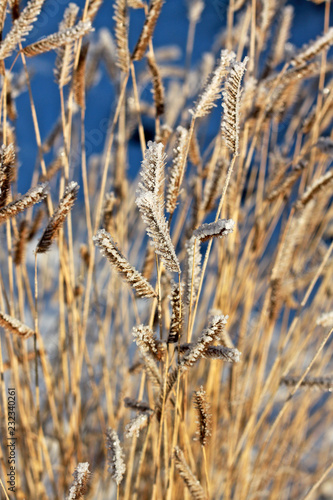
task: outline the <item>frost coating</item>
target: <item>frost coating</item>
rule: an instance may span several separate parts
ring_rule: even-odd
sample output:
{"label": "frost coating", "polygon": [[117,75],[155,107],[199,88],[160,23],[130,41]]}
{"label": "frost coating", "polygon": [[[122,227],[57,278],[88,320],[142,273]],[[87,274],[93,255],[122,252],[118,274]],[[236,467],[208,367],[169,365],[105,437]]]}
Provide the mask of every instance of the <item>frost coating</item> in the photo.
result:
{"label": "frost coating", "polygon": [[213,237],[217,237],[221,238],[221,237],[225,236],[233,231],[235,223],[232,219],[219,219],[218,221],[211,223],[203,224],[197,229],[193,233],[194,236],[202,242],[203,242]]}

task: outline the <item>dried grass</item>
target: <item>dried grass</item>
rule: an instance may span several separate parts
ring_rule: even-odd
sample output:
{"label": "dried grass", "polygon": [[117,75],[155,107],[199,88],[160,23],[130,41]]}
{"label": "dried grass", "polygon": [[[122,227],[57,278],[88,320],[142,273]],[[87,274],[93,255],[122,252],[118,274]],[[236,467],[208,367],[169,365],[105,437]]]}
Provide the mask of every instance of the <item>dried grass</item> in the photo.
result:
{"label": "dried grass", "polygon": [[[333,30],[329,26],[329,2],[324,2],[324,34],[298,51],[291,45],[293,8],[280,2],[231,2],[226,13],[227,27],[212,43],[212,50],[194,64],[196,25],[206,19],[202,0],[190,2],[187,10],[189,31],[184,55],[168,38],[166,47],[156,48],[154,34],[165,21],[161,0],[114,1],[114,24],[91,35],[89,46],[80,40],[106,6],[99,0],[87,0],[85,6],[70,4],[60,12],[58,33],[42,38],[37,34],[22,51],[22,42],[31,31],[44,1],[33,0],[20,12],[19,1],[0,1],[0,28],[4,27],[0,49],[2,98],[0,105],[0,229],[1,233],[0,314],[0,405],[5,427],[8,420],[7,388],[16,387],[16,498],[163,499],[184,498],[238,500],[324,497],[331,480],[332,360],[331,352],[332,320],[332,121],[333,117],[330,51]],[[60,96],[59,115],[48,132],[43,125],[50,110],[33,106],[40,79],[29,70],[35,62],[24,57],[56,48],[55,76]],[[29,98],[36,141],[36,159],[21,165],[23,115],[20,103]],[[95,96],[108,84],[113,95],[108,123],[99,115]],[[133,20],[142,17],[143,28],[131,56],[127,43],[132,41]],[[23,175],[35,163],[30,189],[22,196],[16,195]],[[143,163],[133,164],[133,147],[139,130]],[[7,441],[1,443],[1,472],[7,478]],[[99,131],[89,129],[90,116],[104,124]],[[82,195],[78,195],[78,180],[83,183]],[[147,55],[148,64],[135,63]],[[217,118],[222,101],[221,125]]]}

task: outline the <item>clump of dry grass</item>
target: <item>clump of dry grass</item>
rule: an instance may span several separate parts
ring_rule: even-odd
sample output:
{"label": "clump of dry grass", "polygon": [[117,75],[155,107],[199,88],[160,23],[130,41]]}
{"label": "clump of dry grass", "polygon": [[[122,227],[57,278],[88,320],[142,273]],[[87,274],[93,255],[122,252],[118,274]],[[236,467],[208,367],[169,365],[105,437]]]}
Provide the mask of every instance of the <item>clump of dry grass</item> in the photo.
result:
{"label": "clump of dry grass", "polygon": [[140,60],[144,55],[147,48],[149,42],[152,38],[156,23],[161,11],[163,4],[163,0],[151,0],[149,6],[148,12],[141,32],[138,40],[131,57],[135,61]]}
{"label": "clump of dry grass", "polygon": [[26,325],[21,322],[17,319],[10,316],[4,313],[0,312],[0,325],[5,329],[8,331],[25,339],[30,337],[34,335],[35,332],[30,328]]}
{"label": "clump of dry grass", "polygon": [[104,230],[100,230],[94,238],[95,244],[100,247],[102,252],[108,259],[115,268],[123,277],[126,281],[132,285],[139,297],[154,297],[155,294],[154,290],[150,284],[134,267],[129,264],[120,251],[110,235]]}
{"label": "clump of dry grass", "polygon": [[48,223],[36,247],[36,253],[44,253],[48,251],[56,235],[63,224],[74,204],[78,194],[79,187],[76,182],[71,182],[67,187],[63,196]]}
{"label": "clump of dry grass", "polygon": [[69,494],[67,498],[68,500],[72,500],[79,499],[83,497],[87,491],[88,485],[88,481],[91,474],[89,470],[89,462],[80,463],[76,468],[73,474],[74,478],[74,482],[70,489]]}
{"label": "clump of dry grass", "polygon": [[[70,3],[60,15],[58,33],[22,45],[43,6],[43,1],[32,0],[20,13],[19,2],[9,2],[13,22],[6,15],[7,2],[0,1],[0,27],[5,27],[0,49],[2,97],[0,104],[0,223],[1,239],[0,306],[0,404],[5,423],[8,415],[7,388],[16,387],[16,498],[154,499],[193,498],[201,499],[308,498],[323,495],[331,474],[332,361],[330,351],[332,331],[332,124],[333,114],[330,52],[329,1],[324,9],[325,30],[320,37],[298,50],[287,42],[292,32],[293,7],[275,2],[232,2],[227,10],[227,26],[212,45],[212,51],[194,64],[195,31],[205,4],[200,0],[188,3],[188,31],[183,68],[179,60],[180,47],[155,47],[154,33],[164,21],[162,1],[114,1],[114,27],[92,32],[91,26],[103,7],[101,0],[86,0],[85,7]],[[55,76],[60,99],[59,114],[47,138],[42,126],[47,109],[35,108],[34,100],[39,81],[31,86],[33,55],[55,49]],[[17,193],[23,166],[18,169],[22,147],[16,125],[22,118],[19,92],[29,99],[38,155],[30,189],[21,197]],[[98,111],[95,99],[102,81],[115,93],[108,122],[92,141],[87,118]],[[141,16],[142,29],[131,55],[132,23]],[[3,477],[8,477],[6,441],[2,442],[0,467]],[[141,165],[133,160],[132,148],[138,134],[142,152]],[[126,173],[129,161],[132,172],[141,172],[137,179]],[[76,178],[84,186],[80,198]],[[37,265],[38,253],[47,253]]]}
{"label": "clump of dry grass", "polygon": [[198,416],[198,428],[197,435],[198,433],[198,438],[202,446],[206,446],[208,444],[211,434],[212,418],[210,405],[207,400],[206,393],[202,386],[199,391],[195,391],[193,397],[194,407],[196,408]]}
{"label": "clump of dry grass", "polygon": [[3,206],[0,210],[0,224],[4,223],[7,220],[14,217],[25,210],[34,205],[41,202],[47,195],[48,191],[48,185],[45,183],[30,189],[27,193],[16,200],[9,203]]}
{"label": "clump of dry grass", "polygon": [[191,470],[186,461],[184,455],[182,451],[178,446],[174,450],[175,462],[177,470],[182,478],[191,494],[191,497],[200,500],[206,500],[206,496],[202,487],[200,483],[196,477]]}
{"label": "clump of dry grass", "polygon": [[[33,23],[36,21],[44,3],[44,0],[31,0],[23,10],[18,17],[14,22],[11,29],[3,41],[1,45],[0,52],[0,60],[4,59],[10,56],[17,45],[22,42],[32,29],[33,27]],[[4,4],[6,2],[1,2]]]}
{"label": "clump of dry grass", "polygon": [[123,478],[126,468],[123,457],[123,453],[117,433],[113,429],[109,428],[106,434],[106,446],[108,450],[108,463],[109,471],[112,477],[118,486],[122,482]]}
{"label": "clump of dry grass", "polygon": [[57,49],[62,46],[72,44],[79,38],[83,37],[91,31],[91,22],[84,22],[80,21],[76,26],[69,28],[65,29],[47,37],[39,41],[27,46],[23,48],[23,52],[27,57],[31,57],[53,50]]}

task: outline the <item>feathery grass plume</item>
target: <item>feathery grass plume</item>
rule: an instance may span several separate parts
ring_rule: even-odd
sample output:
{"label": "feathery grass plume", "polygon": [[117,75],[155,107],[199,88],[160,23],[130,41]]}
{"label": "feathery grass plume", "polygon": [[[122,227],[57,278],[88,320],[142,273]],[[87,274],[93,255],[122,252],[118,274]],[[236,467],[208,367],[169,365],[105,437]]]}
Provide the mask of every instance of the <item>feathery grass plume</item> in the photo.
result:
{"label": "feathery grass plume", "polygon": [[296,67],[301,66],[313,58],[317,55],[323,50],[329,47],[333,44],[333,27],[331,27],[325,34],[319,37],[315,41],[311,42],[303,47],[298,54],[291,59],[290,64]]}
{"label": "feathery grass plume", "polygon": [[110,32],[105,28],[101,28],[98,33],[98,40],[97,47],[99,52],[100,50],[101,57],[105,64],[107,70],[109,74],[112,79],[117,79],[119,71],[117,65],[117,47],[115,42]]}
{"label": "feathery grass plume", "polygon": [[210,346],[205,352],[203,357],[207,358],[208,359],[220,359],[226,361],[230,363],[239,363],[241,354],[237,348],[231,348],[223,346]]}
{"label": "feathery grass plume", "polygon": [[[87,65],[85,82],[86,88],[90,89],[97,83],[98,71],[101,61],[105,63],[107,71],[111,76],[111,80],[116,80],[119,71],[116,64],[116,47],[110,34],[105,32],[107,30],[101,29],[98,33],[98,38],[96,42],[92,39],[90,46],[89,54],[87,60]],[[110,41],[112,49],[112,55],[110,52],[108,41]]]}
{"label": "feathery grass plume", "polygon": [[169,172],[169,176],[167,189],[166,202],[166,210],[172,215],[177,205],[177,200],[183,180],[185,167],[184,158],[186,154],[188,135],[189,133],[187,129],[181,126],[178,126],[176,131],[177,133],[176,143],[173,151],[174,153],[173,162]]}
{"label": "feathery grass plume", "polygon": [[168,338],[167,343],[174,343],[178,342],[179,336],[181,335],[184,315],[182,295],[183,295],[183,283],[180,288],[178,281],[177,283],[173,283],[170,302],[172,307],[172,314],[169,334]]}
{"label": "feathery grass plume", "polygon": [[199,22],[201,17],[202,12],[205,6],[205,3],[201,0],[191,0],[187,2],[188,12],[188,18],[190,22],[195,23],[195,24]]}
{"label": "feathery grass plume", "polygon": [[202,205],[202,209],[205,213],[209,213],[214,208],[216,200],[222,191],[223,179],[223,173],[227,168],[227,162],[222,158],[217,160],[212,173],[207,179],[204,188]]}
{"label": "feathery grass plume", "polygon": [[333,139],[329,137],[319,137],[315,145],[316,149],[317,148],[324,153],[329,154],[327,155],[333,156]]}
{"label": "feathery grass plume", "polygon": [[275,66],[279,64],[284,58],[286,49],[285,48],[287,42],[289,38],[291,26],[293,21],[294,9],[292,5],[288,5],[283,8],[281,15],[279,19],[279,24],[276,30],[276,35],[274,43],[272,45],[273,52],[269,62],[271,66]]}
{"label": "feathery grass plume", "polygon": [[174,272],[180,273],[180,266],[171,239],[167,222],[164,215],[160,213],[160,208],[156,203],[154,195],[150,191],[142,194],[135,200],[141,214],[142,218],[147,227],[147,233],[152,240],[155,248],[155,252],[160,256],[167,270]]}
{"label": "feathery grass plume", "polygon": [[246,67],[247,62],[249,58],[246,56],[242,62],[233,61],[232,65],[225,84],[225,89],[222,93],[223,97],[223,101],[222,105],[224,112],[222,122],[222,135],[228,147],[234,155],[239,155],[239,132],[240,110],[241,83]]}
{"label": "feathery grass plume", "polygon": [[106,231],[111,234],[111,233],[115,232],[115,223],[114,219],[115,213],[115,209],[118,204],[118,201],[116,196],[114,192],[110,192],[105,195],[104,203],[103,208],[103,214],[102,218],[103,222],[103,226]]}
{"label": "feathery grass plume", "polygon": [[20,0],[9,0],[9,4],[11,11],[12,20],[14,21],[19,17],[20,13]]}
{"label": "feathery grass plume", "polygon": [[222,50],[220,62],[209,77],[199,98],[195,103],[194,109],[190,111],[194,118],[204,117],[210,112],[212,108],[216,106],[215,101],[221,96],[222,84],[223,80],[226,75],[230,65],[234,64],[235,56],[234,52],[227,50]]}
{"label": "feathery grass plume", "polygon": [[[3,125],[0,126],[0,144],[4,143],[9,144],[15,144],[16,142],[16,132],[14,128],[11,124],[11,123],[7,121],[6,126],[6,138],[4,141],[4,132]],[[3,68],[3,63],[2,66]],[[1,68],[0,71],[1,73]]]}
{"label": "feathery grass plume", "polygon": [[180,60],[182,53],[182,52],[179,46],[175,45],[165,45],[167,46],[162,46],[154,49],[156,60],[161,63],[162,62],[168,62]]}
{"label": "feathery grass plume", "polygon": [[189,148],[189,156],[190,160],[193,165],[197,166],[201,164],[201,160],[200,147],[198,141],[197,135],[195,129],[192,135]]}
{"label": "feathery grass plume", "polygon": [[151,353],[151,352],[140,349],[145,369],[148,376],[154,385],[160,387],[161,385],[161,377],[159,368],[155,360],[155,358]]}
{"label": "feathery grass plume", "polygon": [[9,0],[0,0],[0,34],[2,34],[4,24],[6,13],[7,1]]}
{"label": "feathery grass plume", "polygon": [[114,15],[113,19],[115,20],[115,35],[117,46],[117,65],[124,73],[128,73],[129,67],[130,58],[128,44],[128,20],[127,15],[126,0],[116,0],[114,8]]}
{"label": "feathery grass plume", "polygon": [[[331,392],[333,391],[333,376],[331,375],[329,376],[317,376],[319,377],[311,376],[306,376],[301,383],[301,387],[305,387]],[[282,378],[280,383],[285,385],[289,387],[295,386],[299,381],[300,377],[292,376],[286,376]]]}
{"label": "feathery grass plume", "polygon": [[56,49],[67,44],[72,44],[78,39],[88,34],[92,29],[90,21],[85,22],[79,21],[77,25],[71,28],[69,28],[46,37],[41,40],[23,48],[23,52],[27,57],[31,57]]}
{"label": "feathery grass plume", "polygon": [[157,360],[160,360],[163,356],[165,352],[165,344],[159,341],[154,335],[153,331],[147,326],[142,324],[137,327],[133,328],[132,332],[134,339],[142,354],[149,353]]}
{"label": "feathery grass plume", "polygon": [[148,424],[150,415],[146,412],[142,412],[132,419],[130,421],[126,426],[125,429],[125,435],[127,438],[132,437],[134,436],[139,437],[140,431],[145,428]]}
{"label": "feathery grass plume", "polygon": [[15,151],[13,143],[7,146],[3,145],[0,149],[0,209],[6,205],[10,191],[10,186],[14,176]]}
{"label": "feathery grass plume", "polygon": [[145,8],[145,5],[143,1],[139,0],[127,0],[127,3],[130,8],[137,9]]}
{"label": "feathery grass plume", "polygon": [[11,333],[19,336],[25,339],[31,337],[36,333],[30,328],[17,319],[2,312],[0,312],[0,326]]}
{"label": "feathery grass plume", "polygon": [[124,404],[126,408],[129,408],[135,410],[135,411],[152,413],[154,411],[150,408],[149,404],[143,401],[138,401],[128,397],[124,397]]}
{"label": "feathery grass plume", "polygon": [[192,291],[192,303],[196,300],[197,293],[199,286],[200,282],[201,268],[201,262],[202,258],[200,250],[201,246],[200,241],[196,240],[192,234],[192,237],[186,242],[185,246],[187,254],[185,265],[185,282],[186,286],[185,299],[187,306],[190,302],[191,296],[191,289]]}
{"label": "feathery grass plume", "polygon": [[75,470],[73,474],[74,481],[69,491],[69,495],[66,500],[78,500],[82,499],[88,488],[88,482],[92,473],[89,470],[89,462],[84,463],[79,463]]}
{"label": "feathery grass plume", "polygon": [[266,200],[269,202],[273,202],[278,196],[282,195],[286,195],[293,186],[300,176],[306,165],[304,164],[298,164],[292,171],[283,177],[282,182],[270,189],[266,196]]}
{"label": "feathery grass plume", "polygon": [[183,343],[176,347],[180,354],[185,355],[189,354],[189,352],[193,349],[194,345],[194,343],[192,342],[188,343]]}
{"label": "feathery grass plume", "polygon": [[[277,99],[276,96],[280,97],[280,96],[285,89],[287,87],[292,83],[298,84],[300,80],[313,77],[314,76],[319,75],[321,67],[320,62],[317,60],[309,63],[305,63],[299,66],[291,68],[284,73],[281,78],[279,74],[278,74],[264,80],[263,85],[265,85],[269,88],[276,87],[275,91],[272,98],[275,103]],[[271,105],[269,102],[266,109],[270,109]],[[280,84],[276,86],[276,82]]]}
{"label": "feathery grass plume", "polygon": [[19,90],[14,88],[13,84],[15,80],[13,82],[9,77],[7,80],[6,93],[6,97],[5,95],[7,110],[7,115],[10,121],[14,122],[17,118],[17,112],[15,102],[15,98],[16,94]]}
{"label": "feathery grass plume", "polygon": [[190,189],[193,193],[193,199],[192,208],[191,221],[188,228],[189,233],[195,229],[201,222],[203,218],[202,207],[202,183],[199,175],[196,178],[192,177],[190,185]]}
{"label": "feathery grass plume", "polygon": [[135,61],[142,59],[145,53],[150,39],[152,38],[156,23],[160,13],[164,0],[151,0],[147,16],[145,22],[138,40],[131,57],[132,60]]}
{"label": "feathery grass plume", "polygon": [[16,266],[20,265],[22,263],[25,251],[26,242],[27,242],[30,231],[30,229],[27,220],[22,220],[19,226],[18,232],[18,236],[14,246],[14,259],[13,259]]}
{"label": "feathery grass plume", "polygon": [[138,194],[140,195],[150,191],[153,195],[159,212],[163,216],[164,210],[164,197],[163,193],[164,189],[164,174],[166,158],[166,154],[164,152],[163,144],[150,141],[148,141],[147,148],[145,152],[145,156],[142,162],[142,167],[140,173],[141,180],[138,185]]}
{"label": "feathery grass plume", "polygon": [[268,31],[270,27],[271,26],[277,10],[279,6],[279,2],[276,0],[269,0],[271,1],[263,2],[262,5],[261,18],[260,29],[263,39],[265,42],[269,33]]}
{"label": "feathery grass plume", "polygon": [[[227,330],[223,327],[220,331],[218,340],[220,345],[226,347],[234,349],[234,344]],[[209,311],[208,321],[211,322],[215,316],[223,316],[222,311],[219,309],[214,308]]]}
{"label": "feathery grass plume", "polygon": [[331,311],[327,313],[324,313],[317,319],[316,324],[324,327],[333,327],[333,311]]}
{"label": "feathery grass plume", "polygon": [[15,20],[10,31],[6,36],[0,47],[0,61],[10,56],[15,47],[21,42],[22,42],[32,29],[33,27],[33,23],[36,21],[45,0],[31,0],[20,14],[19,18]]}
{"label": "feathery grass plume", "polygon": [[[320,73],[320,63],[317,61],[293,68],[287,71],[282,77],[280,82],[274,90],[269,101],[267,102],[265,111],[267,115],[272,113],[281,115],[287,107],[289,107],[296,96],[302,80],[312,77]],[[265,83],[265,80],[263,84],[266,88],[267,82],[270,88],[275,85],[276,80],[280,76],[275,76]]]}
{"label": "feathery grass plume", "polygon": [[142,162],[141,177],[141,181],[138,186],[136,203],[141,214],[143,220],[147,227],[147,233],[152,240],[155,248],[155,252],[160,256],[169,271],[180,273],[180,266],[171,239],[167,222],[164,213],[163,187],[165,154],[163,152],[163,144],[149,141],[148,148],[145,153],[145,158]]}
{"label": "feathery grass plume", "polygon": [[54,212],[49,221],[37,245],[35,252],[37,253],[44,253],[48,251],[51,246],[54,239],[58,231],[62,226],[69,212],[72,208],[74,204],[78,194],[79,187],[76,182],[72,181],[68,185],[63,196]]}
{"label": "feathery grass plume", "polygon": [[155,101],[156,116],[161,116],[164,112],[164,90],[161,75],[153,53],[149,53],[147,57],[148,66],[152,77],[153,89],[154,103]]}
{"label": "feathery grass plume", "polygon": [[154,289],[150,284],[127,260],[123,255],[112,238],[112,236],[103,229],[98,231],[96,235],[93,238],[95,245],[99,247],[103,255],[108,259],[125,281],[131,285],[135,290],[138,297],[155,297],[156,295]]}
{"label": "feathery grass plume", "polygon": [[221,238],[226,235],[233,232],[234,227],[235,223],[232,219],[220,219],[211,223],[207,223],[203,224],[193,232],[193,235],[202,242],[204,242],[212,238],[216,237]]}
{"label": "feathery grass plume", "polygon": [[[71,41],[61,46],[56,49],[57,55],[54,72],[55,78],[60,88],[68,84],[71,78],[71,72],[73,64],[74,56],[74,41]],[[64,13],[63,18],[59,26],[59,32],[62,32],[66,30],[74,27],[78,12],[79,12],[79,7],[74,3],[70,3],[66,9]]]}
{"label": "feathery grass plume", "polygon": [[198,428],[197,433],[199,442],[202,446],[206,446],[208,443],[211,436],[212,425],[212,421],[211,406],[207,400],[207,395],[205,391],[201,385],[200,390],[194,392],[193,400],[194,406],[197,411],[198,421],[197,419]]}
{"label": "feathery grass plume", "polygon": [[196,476],[192,472],[186,461],[183,452],[177,445],[174,449],[175,466],[178,472],[182,478],[188,489],[192,497],[196,500],[207,500],[204,490]]}
{"label": "feathery grass plume", "polygon": [[144,261],[142,268],[142,275],[149,281],[152,277],[155,265],[155,253],[153,244],[149,241],[146,250]]}
{"label": "feathery grass plume", "polygon": [[126,470],[123,451],[120,444],[119,438],[116,431],[111,428],[108,428],[106,434],[106,443],[108,458],[108,469],[117,485],[121,483]]}
{"label": "feathery grass plume", "polygon": [[[232,363],[239,363],[241,354],[237,348],[232,347],[228,347],[221,345],[216,346],[209,346],[203,354],[202,357],[206,359],[220,359]],[[196,345],[193,343],[184,343],[179,345],[178,349],[180,354],[184,355],[188,355],[194,347]]]}
{"label": "feathery grass plume", "polygon": [[279,306],[283,297],[283,283],[290,272],[295,248],[300,244],[304,235],[308,230],[309,222],[313,217],[313,213],[315,206],[315,201],[312,199],[303,205],[299,200],[295,205],[299,204],[298,207],[290,224],[289,230],[280,249],[273,267],[271,275],[271,288],[270,309],[269,313],[271,319],[276,318]]}
{"label": "feathery grass plume", "polygon": [[27,193],[18,199],[12,202],[0,209],[0,225],[4,222],[10,218],[15,217],[19,213],[32,206],[40,202],[47,196],[48,192],[48,183],[43,183],[34,188],[30,189]]}
{"label": "feathery grass plume", "polygon": [[88,245],[82,244],[80,246],[80,256],[83,263],[87,270],[89,267],[90,259],[90,255],[88,247]]}
{"label": "feathery grass plume", "polygon": [[323,190],[331,187],[333,183],[333,170],[330,170],[314,181],[307,189],[297,202],[296,201],[295,208],[298,210],[302,209],[305,205],[309,203],[318,193]]}
{"label": "feathery grass plume", "polygon": [[92,23],[97,13],[103,2],[103,0],[90,0],[88,6],[87,13],[85,19],[90,21]]}
{"label": "feathery grass plume", "polygon": [[204,330],[201,334],[196,343],[194,343],[189,352],[184,355],[180,362],[180,366],[183,371],[192,366],[200,358],[204,356],[208,348],[213,342],[219,338],[223,329],[227,322],[228,316],[220,315],[212,318],[209,327]]}
{"label": "feathery grass plume", "polygon": [[78,65],[74,73],[73,80],[74,94],[74,98],[77,104],[83,109],[85,105],[85,75],[86,63],[88,51],[88,44],[84,44],[81,49],[79,59]]}

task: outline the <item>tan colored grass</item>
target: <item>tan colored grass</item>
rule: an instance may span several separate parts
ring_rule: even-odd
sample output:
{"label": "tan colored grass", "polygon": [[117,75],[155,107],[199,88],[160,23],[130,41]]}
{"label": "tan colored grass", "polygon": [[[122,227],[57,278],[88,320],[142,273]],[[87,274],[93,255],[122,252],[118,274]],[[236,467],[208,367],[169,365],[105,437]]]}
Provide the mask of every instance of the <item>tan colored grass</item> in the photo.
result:
{"label": "tan colored grass", "polygon": [[[155,35],[165,21],[161,1],[114,1],[115,21],[91,36],[90,44],[82,47],[80,34],[72,35],[79,23],[93,22],[105,6],[98,0],[60,7],[58,34],[42,39],[31,30],[43,2],[35,0],[19,12],[17,1],[9,2],[6,15],[6,2],[0,1],[0,25],[5,24],[0,52],[2,92],[0,102],[0,261],[0,402],[5,427],[9,419],[8,388],[15,388],[17,498],[77,498],[99,500],[114,497],[121,500],[192,498],[234,500],[319,498],[330,485],[332,469],[330,432],[333,407],[331,339],[332,333],[332,125],[333,114],[330,52],[329,1],[322,5],[324,32],[298,51],[286,42],[293,37],[292,7],[276,3],[231,1],[226,13],[227,27],[211,44],[211,52],[194,58],[197,31],[206,18],[201,0],[189,3],[186,47],[174,47],[171,34],[164,47],[154,47]],[[41,82],[25,52],[34,52],[57,47],[56,76],[59,92],[59,113],[48,131],[43,128],[50,109],[33,105]],[[27,84],[38,156],[21,165],[21,132],[28,126],[21,108]],[[93,99],[107,80],[115,93],[110,109],[99,116]],[[133,39],[133,20],[141,18],[143,27],[131,58],[128,45]],[[23,196],[16,195],[24,173],[27,180],[32,165],[31,189]],[[8,449],[5,441],[1,445],[1,477],[6,477]],[[133,164],[133,147],[139,133],[143,163]],[[42,258],[35,256],[35,276],[33,272],[33,251],[47,251],[57,236],[57,248]],[[223,102],[221,124],[210,122]],[[94,114],[98,129],[90,131],[88,117]],[[77,196],[77,184],[73,179],[83,179],[82,197]],[[22,41],[32,31],[29,48],[22,50]],[[10,496],[7,483],[1,482],[2,494]],[[140,61],[147,52],[150,66]],[[58,35],[70,29],[70,37]]]}

